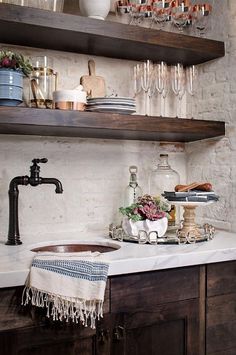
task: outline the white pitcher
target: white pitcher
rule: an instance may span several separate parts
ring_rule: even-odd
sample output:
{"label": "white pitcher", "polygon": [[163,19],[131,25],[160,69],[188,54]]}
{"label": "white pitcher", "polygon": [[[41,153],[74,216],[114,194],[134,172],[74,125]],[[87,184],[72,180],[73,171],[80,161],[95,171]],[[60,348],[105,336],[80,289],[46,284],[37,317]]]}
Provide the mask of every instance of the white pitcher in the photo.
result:
{"label": "white pitcher", "polygon": [[80,10],[81,15],[91,18],[99,19],[101,20],[105,20],[110,10],[110,0],[95,0],[97,1],[91,0],[79,0],[79,4]]}

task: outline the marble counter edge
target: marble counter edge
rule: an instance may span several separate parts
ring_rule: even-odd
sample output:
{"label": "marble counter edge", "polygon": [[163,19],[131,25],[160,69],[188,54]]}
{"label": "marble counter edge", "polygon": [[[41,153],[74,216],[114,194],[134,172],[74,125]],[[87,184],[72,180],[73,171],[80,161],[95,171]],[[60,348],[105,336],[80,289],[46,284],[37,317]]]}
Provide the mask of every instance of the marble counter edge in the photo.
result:
{"label": "marble counter edge", "polygon": [[[219,232],[213,241],[188,245],[155,245],[157,246],[146,245],[142,246],[137,244],[116,242],[106,237],[101,237],[89,240],[89,243],[94,243],[120,246],[120,249],[104,254],[104,259],[110,261],[109,276],[113,276],[140,272],[144,272],[206,264],[220,262],[236,260],[236,233]],[[50,243],[43,240],[41,243],[28,244],[22,247],[9,247],[0,245],[0,288],[22,286],[24,284],[29,272],[30,264],[33,257],[34,253],[30,251],[33,247]],[[75,240],[65,240],[68,243],[74,243]],[[64,240],[50,242],[55,244]],[[78,243],[85,241],[81,239],[76,241]]]}

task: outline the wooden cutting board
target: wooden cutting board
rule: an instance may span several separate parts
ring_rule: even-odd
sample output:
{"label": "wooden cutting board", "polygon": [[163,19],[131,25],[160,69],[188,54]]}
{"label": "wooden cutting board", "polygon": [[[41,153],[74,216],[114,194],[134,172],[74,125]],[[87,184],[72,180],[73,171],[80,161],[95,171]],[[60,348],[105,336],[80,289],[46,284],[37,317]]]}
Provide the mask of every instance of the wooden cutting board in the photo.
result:
{"label": "wooden cutting board", "polygon": [[88,65],[89,75],[85,75],[80,78],[80,83],[83,87],[86,92],[87,92],[87,96],[92,97],[104,97],[106,94],[106,87],[104,78],[100,76],[96,76],[95,68],[95,64],[94,60],[89,60]]}

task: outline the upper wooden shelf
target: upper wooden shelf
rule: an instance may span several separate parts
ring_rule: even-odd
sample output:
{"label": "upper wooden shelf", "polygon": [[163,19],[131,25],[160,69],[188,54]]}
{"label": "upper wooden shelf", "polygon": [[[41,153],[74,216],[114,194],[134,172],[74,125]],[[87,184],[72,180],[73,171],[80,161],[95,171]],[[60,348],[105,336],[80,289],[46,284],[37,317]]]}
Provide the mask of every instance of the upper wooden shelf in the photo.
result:
{"label": "upper wooden shelf", "polygon": [[105,113],[97,113],[87,112],[38,109],[19,107],[2,107],[0,109],[0,134],[40,135],[45,136],[79,137],[92,138],[115,139],[122,139],[152,141],[185,142],[189,142],[209,138],[219,137],[225,135],[225,123],[218,121],[211,121],[171,118],[149,117],[138,115],[124,115]]}
{"label": "upper wooden shelf", "polygon": [[106,21],[102,21],[79,16],[52,12],[38,9],[0,3],[0,42],[4,43],[57,50],[124,59],[135,60],[140,60],[149,59],[155,61],[163,60],[169,64],[173,64],[180,62],[186,65],[198,64],[224,56],[225,52],[223,42],[188,36],[180,34],[150,29]]}

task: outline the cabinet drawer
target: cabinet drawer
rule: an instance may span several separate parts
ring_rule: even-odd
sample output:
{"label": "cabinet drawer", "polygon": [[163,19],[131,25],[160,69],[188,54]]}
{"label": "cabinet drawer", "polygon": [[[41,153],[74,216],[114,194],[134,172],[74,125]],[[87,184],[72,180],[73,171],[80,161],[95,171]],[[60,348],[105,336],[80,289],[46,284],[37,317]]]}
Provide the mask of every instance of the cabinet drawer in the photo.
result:
{"label": "cabinet drawer", "polygon": [[131,274],[122,276],[112,277],[110,286],[111,288],[111,312],[124,312],[132,310],[145,310],[153,308],[158,305],[166,303],[195,298],[199,297],[199,267],[191,267],[187,268],[183,268],[149,272],[136,274]]}
{"label": "cabinet drawer", "polygon": [[232,293],[236,293],[236,261],[225,262],[221,263],[211,264],[207,266],[207,296],[209,297],[211,296],[227,294]]}

